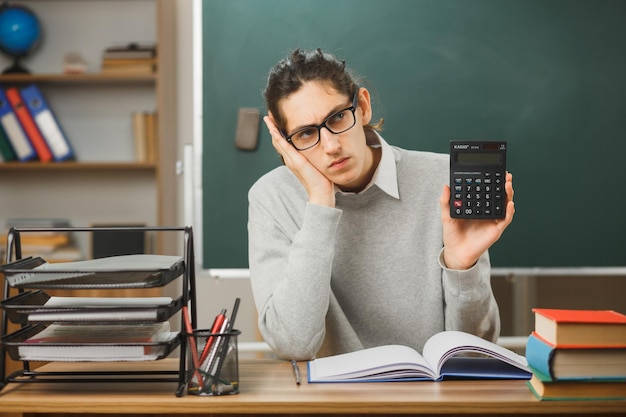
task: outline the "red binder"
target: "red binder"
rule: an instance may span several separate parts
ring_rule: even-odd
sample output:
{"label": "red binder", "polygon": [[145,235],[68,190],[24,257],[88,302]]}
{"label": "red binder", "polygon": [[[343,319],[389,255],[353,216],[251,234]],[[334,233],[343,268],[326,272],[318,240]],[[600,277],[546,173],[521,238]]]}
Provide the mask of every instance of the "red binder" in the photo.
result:
{"label": "red binder", "polygon": [[6,95],[12,107],[37,154],[41,162],[48,162],[52,160],[53,156],[30,113],[24,103],[18,89],[14,87],[6,89]]}

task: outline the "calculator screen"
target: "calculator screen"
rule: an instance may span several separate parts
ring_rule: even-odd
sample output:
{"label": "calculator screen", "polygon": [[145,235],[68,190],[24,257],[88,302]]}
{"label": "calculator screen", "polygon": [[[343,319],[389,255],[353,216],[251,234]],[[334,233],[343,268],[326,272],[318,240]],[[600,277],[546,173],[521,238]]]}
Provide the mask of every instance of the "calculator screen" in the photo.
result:
{"label": "calculator screen", "polygon": [[497,152],[462,152],[456,154],[456,158],[458,163],[481,163],[493,165],[497,165],[501,164],[501,154]]}

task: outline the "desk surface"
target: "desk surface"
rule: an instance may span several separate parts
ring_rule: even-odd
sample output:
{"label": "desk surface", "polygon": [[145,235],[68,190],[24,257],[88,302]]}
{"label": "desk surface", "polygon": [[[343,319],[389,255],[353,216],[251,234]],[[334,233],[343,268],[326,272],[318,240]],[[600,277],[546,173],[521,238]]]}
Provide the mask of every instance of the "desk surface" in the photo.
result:
{"label": "desk surface", "polygon": [[[168,414],[201,414],[205,413],[226,414],[386,414],[501,414],[626,413],[626,401],[569,401],[541,402],[535,399],[523,381],[463,381],[380,383],[310,384],[306,382],[306,365],[300,364],[304,382],[296,386],[289,362],[266,360],[246,360],[240,362],[240,394],[220,397],[175,396],[176,383],[71,383],[67,382],[43,383],[9,383],[0,393],[0,413],[51,413]],[[118,363],[97,364],[91,363],[53,363],[44,366],[47,371],[89,369],[126,369],[130,364]],[[161,361],[135,364],[146,369],[176,369],[177,359],[166,359]]]}

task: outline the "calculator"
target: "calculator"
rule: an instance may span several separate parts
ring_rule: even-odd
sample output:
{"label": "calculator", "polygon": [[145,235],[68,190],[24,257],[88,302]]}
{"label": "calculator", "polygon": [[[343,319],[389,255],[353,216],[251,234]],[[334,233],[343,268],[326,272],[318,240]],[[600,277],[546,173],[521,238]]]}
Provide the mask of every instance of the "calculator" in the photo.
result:
{"label": "calculator", "polygon": [[450,217],[464,219],[500,219],[505,217],[506,207],[506,194],[504,185],[506,176],[506,141],[450,141],[450,186],[451,190],[450,207]]}

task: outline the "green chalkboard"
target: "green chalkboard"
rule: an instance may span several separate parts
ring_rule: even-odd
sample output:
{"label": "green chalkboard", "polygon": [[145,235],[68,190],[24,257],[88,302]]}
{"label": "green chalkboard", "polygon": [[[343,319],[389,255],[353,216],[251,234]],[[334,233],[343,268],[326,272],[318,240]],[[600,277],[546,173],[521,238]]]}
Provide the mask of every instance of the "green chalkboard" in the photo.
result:
{"label": "green chalkboard", "polygon": [[344,58],[349,66],[365,77],[374,97],[375,117],[385,117],[384,136],[388,142],[405,148],[447,152],[450,139],[488,139],[509,141],[508,168],[514,175],[516,210],[515,221],[491,250],[493,266],[613,266],[626,264],[626,188],[623,171],[626,154],[626,1],[620,0],[214,0],[203,2],[203,255],[205,268],[247,268],[247,190],[261,174],[281,164],[262,122],[258,146],[255,151],[238,151],[233,144],[239,107],[255,107],[265,113],[261,94],[269,68],[295,47],[322,48]]}

